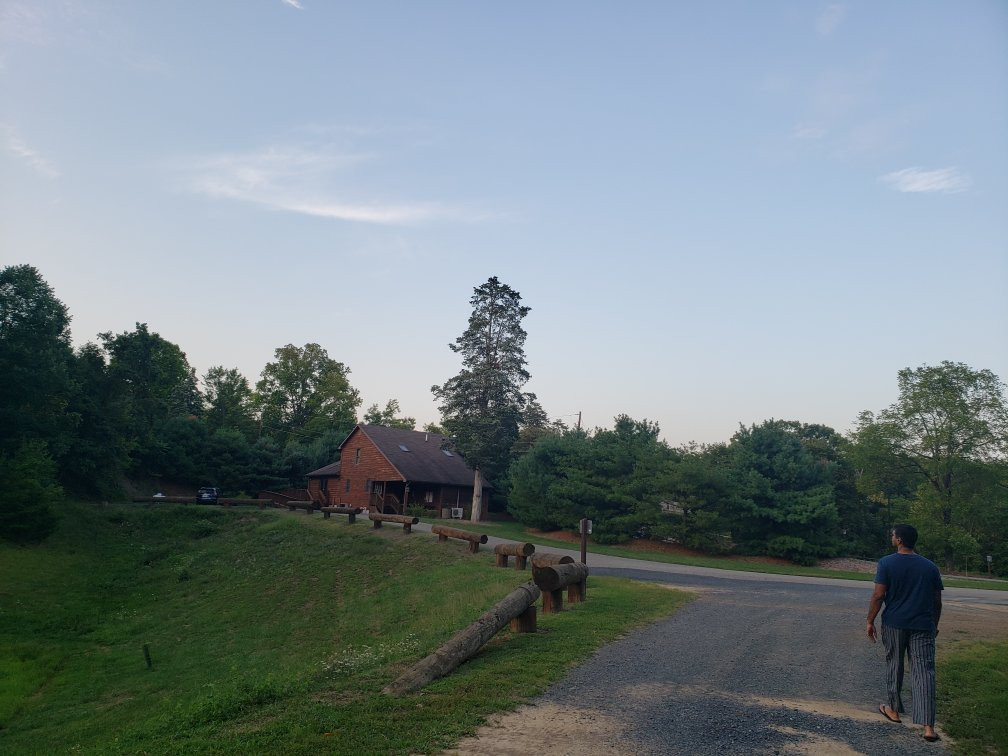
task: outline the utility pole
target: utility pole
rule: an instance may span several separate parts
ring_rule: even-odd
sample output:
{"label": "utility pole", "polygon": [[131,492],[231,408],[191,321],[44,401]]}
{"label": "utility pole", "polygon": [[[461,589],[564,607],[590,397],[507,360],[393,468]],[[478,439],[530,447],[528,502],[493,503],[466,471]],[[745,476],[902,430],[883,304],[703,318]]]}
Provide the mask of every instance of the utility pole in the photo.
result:
{"label": "utility pole", "polygon": [[577,431],[581,431],[581,423],[582,415],[581,411],[578,412]]}

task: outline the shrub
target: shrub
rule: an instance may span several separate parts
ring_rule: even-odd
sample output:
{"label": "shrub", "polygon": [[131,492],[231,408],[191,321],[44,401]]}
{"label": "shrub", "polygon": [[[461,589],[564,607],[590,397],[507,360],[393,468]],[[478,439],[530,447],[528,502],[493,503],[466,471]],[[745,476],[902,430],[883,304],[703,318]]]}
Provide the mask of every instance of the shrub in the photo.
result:
{"label": "shrub", "polygon": [[55,520],[52,507],[62,499],[62,489],[56,482],[55,465],[47,450],[45,443],[40,441],[30,441],[22,444],[12,455],[0,454],[0,538],[20,544],[41,541],[55,529]]}

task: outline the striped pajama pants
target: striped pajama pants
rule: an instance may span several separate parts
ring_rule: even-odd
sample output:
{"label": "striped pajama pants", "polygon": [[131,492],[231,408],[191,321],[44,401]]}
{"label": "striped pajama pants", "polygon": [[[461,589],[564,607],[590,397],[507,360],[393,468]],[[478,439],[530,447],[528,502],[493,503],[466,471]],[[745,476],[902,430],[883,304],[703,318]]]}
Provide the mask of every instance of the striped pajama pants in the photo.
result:
{"label": "striped pajama pants", "polygon": [[909,660],[911,673],[913,718],[915,724],[933,726],[935,721],[935,633],[931,631],[908,630],[889,627],[882,624],[882,640],[886,651],[888,703],[893,711],[904,713],[901,695],[905,668],[904,659]]}

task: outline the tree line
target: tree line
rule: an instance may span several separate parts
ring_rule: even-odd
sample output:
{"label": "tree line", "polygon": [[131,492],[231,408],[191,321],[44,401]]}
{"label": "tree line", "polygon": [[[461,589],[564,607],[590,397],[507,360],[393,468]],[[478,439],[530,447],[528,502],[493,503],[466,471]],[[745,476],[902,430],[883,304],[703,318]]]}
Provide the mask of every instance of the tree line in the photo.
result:
{"label": "tree line", "polygon": [[[66,492],[80,497],[114,497],[132,483],[156,487],[160,481],[196,485],[210,482],[233,494],[304,484],[305,473],[332,462],[339,444],[356,424],[361,395],[349,382],[350,369],[317,344],[279,346],[254,386],[235,368],[213,366],[199,379],[182,349],[141,323],[122,333],[104,332],[77,350],[71,344],[69,311],[34,267],[20,264],[0,269],[0,491],[5,499],[0,507],[0,533],[19,541],[43,536],[53,521],[46,507]],[[384,407],[373,405],[364,412],[362,421],[413,428],[414,418],[400,416],[398,402],[391,398]]]}
{"label": "tree line", "polygon": [[[991,372],[952,362],[899,371],[897,402],[879,412],[864,411],[846,436],[824,425],[772,419],[739,429],[726,443],[672,447],[662,440],[657,423],[618,415],[611,429],[575,430],[547,416],[534,394],[522,390],[528,379],[522,321],[529,311],[515,291],[494,277],[474,289],[469,327],[449,347],[463,358],[460,373],[432,389],[442,421],[424,428],[444,434],[476,472],[476,490],[484,476],[493,484],[492,508],[508,510],[518,521],[541,529],[574,528],[583,516],[594,520],[594,538],[610,543],[648,536],[713,553],[765,554],[808,564],[832,555],[876,557],[888,549],[887,529],[895,522],[911,522],[921,531],[920,550],[949,568],[979,570],[990,554],[995,572],[1008,575],[1008,418],[1002,381]],[[355,425],[362,399],[349,380],[350,369],[317,344],[279,346],[253,386],[237,369],[215,366],[198,378],[182,349],[140,323],[131,331],[99,334],[96,341],[74,350],[70,338],[70,314],[35,268],[21,264],[0,270],[0,535],[17,541],[42,538],[53,521],[46,508],[65,492],[81,497],[113,497],[131,483],[213,483],[231,494],[304,484],[306,472],[334,461],[339,444]],[[362,422],[414,429],[415,419],[402,416],[396,399],[366,409]],[[473,518],[483,515],[476,500]]]}

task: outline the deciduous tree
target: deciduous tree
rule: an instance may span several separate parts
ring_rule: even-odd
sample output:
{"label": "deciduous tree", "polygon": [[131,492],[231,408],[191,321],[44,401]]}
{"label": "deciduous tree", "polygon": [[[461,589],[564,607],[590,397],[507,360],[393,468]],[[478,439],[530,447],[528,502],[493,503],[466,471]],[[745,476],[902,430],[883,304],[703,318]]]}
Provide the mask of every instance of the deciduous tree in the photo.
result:
{"label": "deciduous tree", "polygon": [[[1000,477],[991,471],[1002,470],[1008,453],[1008,408],[1005,403],[1003,382],[990,370],[975,370],[962,363],[944,361],[940,365],[901,369],[898,375],[899,398],[894,404],[875,415],[863,412],[853,435],[855,444],[870,445],[870,465],[892,477],[904,476],[917,485],[911,510],[918,515],[923,547],[942,554],[949,568],[958,549],[972,549],[991,536],[987,511],[1004,498],[1003,477],[1000,486],[992,482],[981,497],[991,503],[980,515],[967,520],[965,502],[977,500],[977,488],[985,480],[997,481]],[[875,474],[881,494],[885,492],[886,474]]]}
{"label": "deciduous tree", "polygon": [[361,400],[358,392],[348,381],[349,369],[346,365],[330,358],[326,350],[316,343],[310,343],[301,348],[288,344],[275,350],[275,360],[266,365],[256,386],[256,401],[265,431],[276,437],[283,446],[294,436],[303,443],[319,437],[330,430],[345,435],[356,423],[356,412]]}
{"label": "deciduous tree", "polygon": [[70,447],[76,418],[68,409],[71,392],[70,364],[72,359],[68,311],[35,267],[28,265],[16,265],[0,269],[0,391],[0,451],[14,452],[26,440],[42,440],[54,456],[59,457]]}
{"label": "deciduous tree", "polygon": [[398,401],[393,398],[386,403],[384,409],[380,409],[377,403],[370,405],[363,417],[363,423],[387,427],[415,430],[416,421],[414,417],[399,416],[400,408]]}

